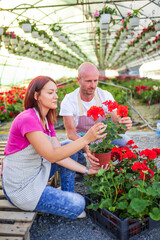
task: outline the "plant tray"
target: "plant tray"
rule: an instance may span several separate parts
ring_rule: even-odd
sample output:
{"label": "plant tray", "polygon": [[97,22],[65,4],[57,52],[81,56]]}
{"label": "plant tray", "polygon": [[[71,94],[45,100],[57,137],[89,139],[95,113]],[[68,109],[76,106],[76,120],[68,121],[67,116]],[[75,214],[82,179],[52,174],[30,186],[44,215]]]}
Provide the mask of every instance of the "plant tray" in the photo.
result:
{"label": "plant tray", "polygon": [[[97,224],[104,229],[110,232],[112,236],[116,237],[119,240],[133,240],[138,234],[142,234],[155,228],[160,226],[160,221],[155,221],[148,217],[140,221],[131,219],[121,219],[109,211],[105,209],[98,209],[97,211],[89,209],[87,211],[88,214],[91,218],[93,222]],[[87,194],[85,197],[86,202],[86,206],[87,206],[94,202]]]}

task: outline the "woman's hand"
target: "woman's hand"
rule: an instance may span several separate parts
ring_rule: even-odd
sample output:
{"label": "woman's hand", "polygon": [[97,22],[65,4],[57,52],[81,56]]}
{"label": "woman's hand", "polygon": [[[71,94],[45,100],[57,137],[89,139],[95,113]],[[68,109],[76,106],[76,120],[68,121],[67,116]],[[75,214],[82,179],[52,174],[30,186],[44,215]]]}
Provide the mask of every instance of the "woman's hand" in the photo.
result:
{"label": "woman's hand", "polygon": [[105,166],[103,165],[98,167],[98,166],[90,168],[89,167],[88,174],[88,175],[92,175],[97,174],[99,170],[103,168],[104,169],[109,170],[110,166],[110,164],[106,164]]}
{"label": "woman's hand", "polygon": [[89,144],[89,143],[94,141],[98,139],[100,139],[106,136],[106,133],[103,134],[104,130],[105,132],[106,127],[103,123],[99,122],[100,123],[97,123],[88,130],[84,137],[83,137],[87,144]]}

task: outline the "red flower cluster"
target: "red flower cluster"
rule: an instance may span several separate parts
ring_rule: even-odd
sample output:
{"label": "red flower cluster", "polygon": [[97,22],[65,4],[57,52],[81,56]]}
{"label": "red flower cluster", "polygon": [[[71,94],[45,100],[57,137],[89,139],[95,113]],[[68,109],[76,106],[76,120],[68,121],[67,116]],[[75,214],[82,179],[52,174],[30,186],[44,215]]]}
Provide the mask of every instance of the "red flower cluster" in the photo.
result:
{"label": "red flower cluster", "polygon": [[116,160],[122,161],[123,159],[127,159],[131,160],[133,159],[137,159],[137,155],[133,152],[127,147],[114,147],[112,150],[111,154],[111,158],[113,161]]}
{"label": "red flower cluster", "polygon": [[118,103],[115,101],[108,100],[102,103],[103,104],[105,105],[108,106],[108,112],[112,112],[114,110],[118,108]]}
{"label": "red flower cluster", "polygon": [[151,149],[146,149],[141,151],[140,156],[142,156],[146,157],[150,160],[155,159],[157,157],[158,151],[154,150],[155,149],[149,150]]}
{"label": "red flower cluster", "polygon": [[144,160],[141,164],[141,162],[135,162],[131,168],[133,171],[139,171],[140,175],[139,178],[143,179],[141,180],[146,180],[147,178],[150,179],[153,177],[154,177],[154,173],[151,169],[150,170],[146,164],[148,162]]}
{"label": "red flower cluster", "polygon": [[87,111],[87,117],[88,117],[92,116],[94,121],[96,121],[99,117],[100,114],[102,117],[105,115],[104,111],[101,107],[93,106]]}
{"label": "red flower cluster", "polygon": [[121,116],[122,117],[127,117],[128,115],[128,106],[119,105],[117,109],[117,115]]}

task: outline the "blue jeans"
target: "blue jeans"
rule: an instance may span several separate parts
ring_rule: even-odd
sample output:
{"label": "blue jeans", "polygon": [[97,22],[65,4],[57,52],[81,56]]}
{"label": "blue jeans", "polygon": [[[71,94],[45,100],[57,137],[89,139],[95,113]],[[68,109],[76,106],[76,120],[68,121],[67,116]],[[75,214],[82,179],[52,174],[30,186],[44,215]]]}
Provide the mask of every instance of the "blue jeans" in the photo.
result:
{"label": "blue jeans", "polygon": [[126,145],[129,140],[131,140],[131,138],[125,134],[121,134],[119,135],[123,138],[121,139],[114,139],[116,140],[112,141],[112,144],[118,145],[120,147],[124,147],[128,145]]}
{"label": "blue jeans", "polygon": [[[50,176],[49,178],[53,176],[59,168],[60,169],[61,187],[62,190],[59,190],[50,186],[46,186],[37,205],[35,209],[36,211],[48,213],[65,217],[74,219],[83,212],[83,211],[85,207],[85,202],[84,197],[77,193],[74,193],[75,181],[75,172],[71,170],[65,168],[55,163],[54,162],[51,166]],[[78,161],[78,152],[71,156],[72,160]],[[61,145],[65,145],[73,141],[67,140],[63,142],[62,141]]]}

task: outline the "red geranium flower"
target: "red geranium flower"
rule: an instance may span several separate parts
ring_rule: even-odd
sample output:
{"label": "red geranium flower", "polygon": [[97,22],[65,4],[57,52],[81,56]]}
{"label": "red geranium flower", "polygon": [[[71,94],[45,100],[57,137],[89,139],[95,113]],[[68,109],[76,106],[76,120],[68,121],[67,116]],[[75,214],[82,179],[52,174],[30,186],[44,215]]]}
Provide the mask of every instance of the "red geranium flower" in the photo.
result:
{"label": "red geranium flower", "polygon": [[157,156],[156,152],[152,150],[148,149],[144,149],[146,150],[142,150],[140,153],[140,156],[144,156],[148,158],[148,160],[155,159]]}
{"label": "red geranium flower", "polygon": [[93,106],[87,111],[87,117],[88,117],[92,116],[94,121],[96,121],[99,117],[100,114],[102,117],[105,115],[104,111],[101,107]]}
{"label": "red geranium flower", "polygon": [[116,110],[118,106],[118,103],[115,101],[108,100],[102,103],[103,104],[105,105],[108,106],[108,112],[112,112],[115,108]]}
{"label": "red geranium flower", "polygon": [[117,115],[121,116],[122,117],[127,117],[128,115],[128,106],[119,105],[117,109]]}

